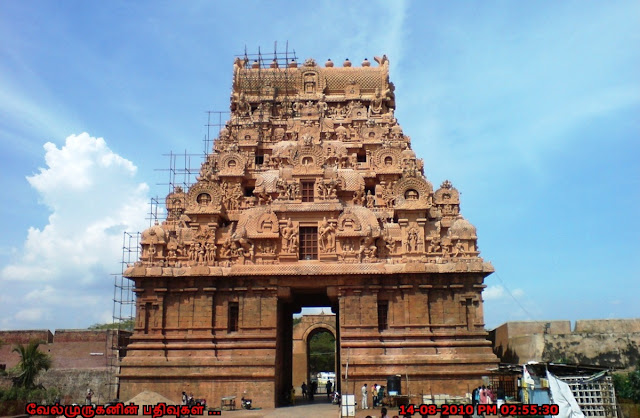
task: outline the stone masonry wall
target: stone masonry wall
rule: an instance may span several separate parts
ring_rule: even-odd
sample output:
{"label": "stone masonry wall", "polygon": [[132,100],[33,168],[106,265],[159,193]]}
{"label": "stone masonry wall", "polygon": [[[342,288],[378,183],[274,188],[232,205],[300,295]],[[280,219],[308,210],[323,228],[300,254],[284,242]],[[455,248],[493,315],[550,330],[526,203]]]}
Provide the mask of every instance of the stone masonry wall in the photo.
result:
{"label": "stone masonry wall", "polygon": [[614,320],[578,320],[572,332],[567,321],[508,322],[490,332],[495,352],[503,362],[522,363],[529,361],[558,362],[628,369],[634,367],[640,360],[640,319],[618,319]]}

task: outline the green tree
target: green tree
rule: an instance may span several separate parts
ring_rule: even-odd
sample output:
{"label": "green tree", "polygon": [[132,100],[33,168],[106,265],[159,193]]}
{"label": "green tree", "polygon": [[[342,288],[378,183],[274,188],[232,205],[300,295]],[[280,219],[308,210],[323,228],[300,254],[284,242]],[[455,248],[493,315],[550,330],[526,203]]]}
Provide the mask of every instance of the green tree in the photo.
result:
{"label": "green tree", "polygon": [[14,378],[14,386],[29,388],[35,387],[35,379],[40,371],[50,369],[52,362],[50,356],[38,350],[40,342],[33,339],[26,347],[21,344],[15,346],[12,351],[18,353],[20,357],[20,361],[15,368],[17,374]]}
{"label": "green tree", "polygon": [[640,403],[640,361],[636,366],[635,372],[615,374],[613,377],[616,393],[619,397],[629,399],[636,403]]}
{"label": "green tree", "polygon": [[309,367],[310,373],[314,374],[321,371],[334,371],[335,367],[335,339],[331,333],[324,331],[314,335],[309,342]]}
{"label": "green tree", "polygon": [[125,330],[129,331],[133,331],[134,323],[134,319],[128,319],[118,323],[117,322],[111,323],[97,323],[90,326],[89,329],[94,330],[117,329]]}

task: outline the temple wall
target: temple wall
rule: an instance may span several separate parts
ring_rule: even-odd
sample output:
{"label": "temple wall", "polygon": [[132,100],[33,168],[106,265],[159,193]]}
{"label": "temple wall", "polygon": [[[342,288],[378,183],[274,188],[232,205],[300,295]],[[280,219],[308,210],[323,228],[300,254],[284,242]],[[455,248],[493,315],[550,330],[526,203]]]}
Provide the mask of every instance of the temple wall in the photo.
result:
{"label": "temple wall", "polygon": [[[293,384],[300,394],[299,384],[306,380],[306,342],[313,329],[320,327],[333,331],[335,316],[313,324],[302,323],[292,329],[292,304],[296,301],[293,290],[307,285],[294,278],[280,278],[278,287],[269,288],[262,279],[218,279],[215,284],[204,278],[189,284],[189,294],[177,291],[179,285],[170,285],[160,293],[168,308],[159,323],[181,323],[182,327],[169,327],[164,333],[145,324],[155,321],[140,308],[136,329],[121,371],[121,397],[125,400],[143,389],[155,391],[173,400],[183,389],[214,402],[225,396],[251,396],[257,406],[269,407],[283,402],[285,390]],[[464,395],[469,387],[475,386],[496,362],[478,308],[472,301],[480,298],[479,277],[419,275],[395,280],[381,276],[363,277],[315,278],[314,284],[324,289],[337,285],[336,299],[339,315],[342,384],[346,384],[346,362],[349,358],[349,381],[385,381],[388,376],[399,374],[408,375],[412,391]],[[156,303],[151,288],[164,289],[150,280],[148,289],[139,291],[139,306]],[[386,329],[379,331],[378,302],[383,300],[388,306],[388,323]],[[229,331],[231,304],[238,304],[238,331]]]}

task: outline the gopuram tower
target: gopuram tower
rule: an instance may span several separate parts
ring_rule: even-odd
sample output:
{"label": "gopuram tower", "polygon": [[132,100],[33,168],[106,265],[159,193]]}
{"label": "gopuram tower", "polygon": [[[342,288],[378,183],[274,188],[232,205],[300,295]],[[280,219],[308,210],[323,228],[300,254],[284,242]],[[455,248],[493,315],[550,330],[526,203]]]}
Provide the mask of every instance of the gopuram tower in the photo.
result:
{"label": "gopuram tower", "polygon": [[340,68],[328,60],[322,68],[311,58],[302,64],[274,62],[266,66],[236,58],[234,65],[230,117],[202,166],[196,183],[187,190],[177,188],[166,197],[167,219],[142,233],[142,257],[124,275],[135,282],[137,314],[134,333],[120,369],[120,399],[129,399],[146,388],[178,401],[183,389],[218,406],[221,397],[247,395],[259,407],[281,406],[292,383],[292,315],[303,307],[328,306],[335,314],[338,388],[351,394],[364,383],[385,383],[387,376],[402,375],[402,394],[445,393],[461,395],[472,390],[497,362],[484,329],[482,292],[484,279],[494,269],[478,255],[476,229],[460,215],[459,192],[446,180],[436,191],[424,175],[424,167],[394,116],[394,86],[389,81],[389,61],[385,55],[373,67],[367,59],[357,68],[347,60]]}

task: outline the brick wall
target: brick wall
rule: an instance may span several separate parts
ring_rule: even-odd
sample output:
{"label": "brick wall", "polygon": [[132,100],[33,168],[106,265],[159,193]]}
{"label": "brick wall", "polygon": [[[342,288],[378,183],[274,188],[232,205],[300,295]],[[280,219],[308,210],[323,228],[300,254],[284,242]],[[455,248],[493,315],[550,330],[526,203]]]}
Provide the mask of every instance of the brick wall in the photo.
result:
{"label": "brick wall", "polygon": [[0,339],[5,343],[0,349],[0,364],[6,364],[7,369],[15,366],[19,360],[19,355],[12,350],[16,344],[27,344],[33,340],[43,341],[39,348],[43,352],[50,354],[52,358],[52,365],[54,369],[87,369],[106,368],[108,364],[107,358],[112,346],[112,338],[116,332],[112,330],[56,330],[54,335],[48,330],[24,330],[20,331],[0,331]]}

